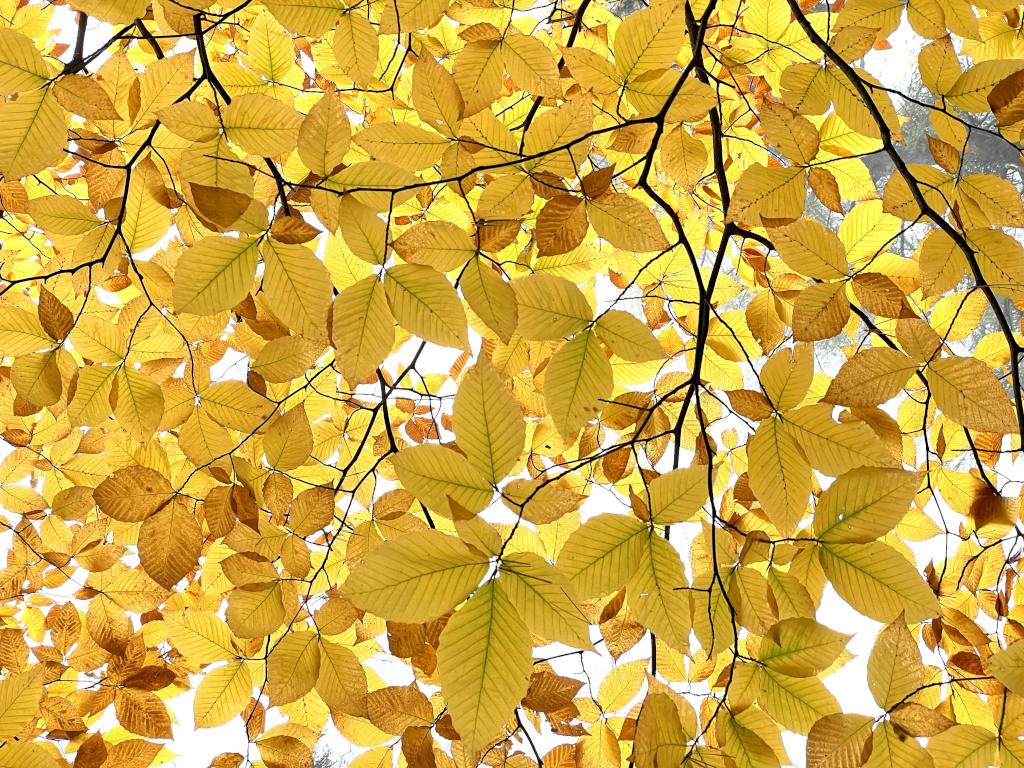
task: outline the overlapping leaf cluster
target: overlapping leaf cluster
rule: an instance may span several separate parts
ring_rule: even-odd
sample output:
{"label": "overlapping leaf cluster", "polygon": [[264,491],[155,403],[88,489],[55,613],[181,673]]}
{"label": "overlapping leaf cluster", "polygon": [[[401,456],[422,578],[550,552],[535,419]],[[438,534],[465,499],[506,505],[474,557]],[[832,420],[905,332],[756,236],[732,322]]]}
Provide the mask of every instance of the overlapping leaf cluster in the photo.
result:
{"label": "overlapping leaf cluster", "polygon": [[[140,768],[166,760],[195,728],[226,726],[214,766],[304,767],[329,720],[358,748],[360,766],[768,767],[797,762],[818,768],[976,768],[1024,765],[1024,625],[1019,596],[1023,259],[1020,180],[968,172],[973,136],[987,134],[1019,153],[1024,117],[1024,47],[1019,9],[1002,0],[810,0],[658,0],[645,7],[595,0],[246,0],[235,6],[162,0],[71,0],[70,6],[8,0],[0,12],[0,412],[7,451],[0,468],[6,565],[0,573],[0,767]],[[871,701],[846,701],[822,681],[848,663],[864,663]],[[929,163],[907,162],[906,113],[927,112]],[[896,70],[919,68],[928,100],[901,95]],[[887,50],[895,82],[880,82],[863,68],[867,54]],[[870,655],[854,662],[844,630],[873,633]],[[865,620],[845,627],[830,608],[843,601]],[[784,730],[807,736],[806,754],[794,754]],[[894,37],[921,41],[914,50],[890,49]]]}

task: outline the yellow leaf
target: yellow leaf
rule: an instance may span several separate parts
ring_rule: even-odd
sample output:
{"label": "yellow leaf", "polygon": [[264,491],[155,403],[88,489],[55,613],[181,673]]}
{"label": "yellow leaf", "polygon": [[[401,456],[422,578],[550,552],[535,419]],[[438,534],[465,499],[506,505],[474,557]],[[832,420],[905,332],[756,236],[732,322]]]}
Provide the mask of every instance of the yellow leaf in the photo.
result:
{"label": "yellow leaf", "polygon": [[506,344],[510,341],[518,326],[518,299],[511,284],[502,279],[496,271],[483,259],[478,258],[470,261],[463,272],[460,286],[468,306],[499,339]]}
{"label": "yellow leaf", "polygon": [[356,384],[366,381],[385,360],[395,341],[394,322],[384,291],[384,286],[374,275],[363,279],[345,289],[334,301],[332,316],[332,330],[331,335],[338,357],[338,363],[345,378],[351,383]]}
{"label": "yellow leaf", "polygon": [[451,222],[439,221],[431,221],[418,223],[403,233],[393,244],[395,251],[407,262],[429,266],[442,273],[449,272],[462,266],[477,254],[477,247],[472,238],[462,229]]}
{"label": "yellow leaf", "polygon": [[294,766],[307,765],[313,761],[312,748],[295,736],[284,734],[263,736],[257,742],[262,760],[269,768],[290,768]]}
{"label": "yellow leaf", "polygon": [[272,303],[272,310],[288,327],[309,339],[325,336],[327,311],[331,300],[330,278],[325,266],[310,249],[300,244],[287,244],[271,239],[264,242],[260,249],[266,266],[263,281],[263,287]]}
{"label": "yellow leaf", "polygon": [[133,624],[122,609],[118,606],[107,595],[100,595],[90,601],[86,614],[86,627],[89,636],[98,646],[111,653],[119,654],[123,653],[133,635]]}
{"label": "yellow leaf", "polygon": [[840,543],[823,545],[819,550],[823,569],[839,596],[861,613],[878,621],[889,621],[904,612],[907,621],[915,623],[936,616],[939,611],[938,601],[920,574],[897,550],[880,542],[850,544]]}
{"label": "yellow leaf", "polygon": [[[127,248],[132,252],[142,251],[158,243],[166,235],[170,220],[170,215],[165,205],[158,199],[157,194],[163,193],[163,184],[155,164],[148,158],[145,162],[135,167],[131,183],[122,213],[121,230]],[[250,199],[244,195],[238,195],[242,202],[236,209],[225,214],[217,212],[217,218],[227,218],[227,224],[233,223]]]}
{"label": "yellow leaf", "polygon": [[826,70],[816,64],[800,62],[788,66],[784,71],[780,81],[783,92],[783,98],[785,103],[800,114],[809,115],[823,114],[829,107],[831,99],[829,95],[827,82],[828,74]]}
{"label": "yellow leaf", "polygon": [[605,676],[599,687],[596,701],[605,711],[612,712],[620,710],[632,701],[642,688],[645,678],[645,666],[642,660],[636,660],[617,665]]}
{"label": "yellow leaf", "polygon": [[893,463],[892,457],[874,431],[864,422],[853,420],[837,423],[831,419],[832,406],[824,404],[815,404],[787,413],[783,426],[798,442],[813,467],[834,477],[861,466],[887,466]]}
{"label": "yellow leaf", "polygon": [[613,372],[607,357],[593,332],[588,330],[562,345],[552,357],[545,372],[544,393],[549,412],[560,434],[567,438],[572,438],[587,421],[597,415],[602,407],[602,401],[610,396],[613,388]]}
{"label": "yellow leaf", "polygon": [[321,661],[320,646],[317,632],[292,630],[283,636],[273,649],[267,661],[268,692],[271,703],[278,706],[297,700],[313,689],[318,679]]}
{"label": "yellow leaf", "polygon": [[201,393],[201,405],[216,422],[230,429],[235,429],[244,433],[251,433],[260,428],[269,419],[275,407],[271,401],[257,393],[240,381],[224,381],[213,384]]}
{"label": "yellow leaf", "polygon": [[545,273],[538,273],[511,281],[515,294],[519,321],[516,331],[522,337],[532,340],[553,340],[571,336],[585,329],[592,319],[593,311],[588,301],[576,285],[566,279]]}
{"label": "yellow leaf", "polygon": [[258,71],[270,81],[287,82],[288,76],[294,65],[295,55],[294,44],[280,23],[269,12],[261,11],[255,18],[250,26],[247,53],[249,59]]}
{"label": "yellow leaf", "polygon": [[9,181],[31,175],[58,163],[64,158],[67,134],[67,115],[49,88],[26,91],[15,100],[0,104],[0,122],[4,127],[4,133],[0,143],[0,173]]}
{"label": "yellow leaf", "polygon": [[448,142],[443,136],[407,123],[380,123],[366,128],[354,135],[353,142],[359,146],[376,159],[384,159],[393,164],[409,171],[415,171],[430,167],[438,161]]}
{"label": "yellow leaf", "polygon": [[43,666],[35,665],[25,672],[11,673],[0,682],[0,740],[6,740],[20,733],[24,727],[40,717],[39,706],[44,693],[43,684]]}
{"label": "yellow leaf", "polygon": [[556,195],[544,205],[537,217],[535,234],[540,256],[550,256],[571,252],[581,245],[588,231],[589,223],[585,202],[573,195]]}
{"label": "yellow leaf", "polygon": [[10,369],[11,382],[19,396],[36,406],[52,406],[60,400],[63,384],[57,354],[48,352],[17,357]]}
{"label": "yellow leaf", "polygon": [[682,764],[689,751],[688,743],[692,739],[684,732],[674,700],[666,693],[649,693],[643,703],[638,716],[634,741],[634,750],[632,758],[638,768],[654,768],[660,764]]}
{"label": "yellow leaf", "polygon": [[122,368],[115,377],[115,387],[111,396],[114,414],[120,425],[139,442],[151,437],[158,428],[164,413],[164,395],[158,384],[139,372],[128,368]]}
{"label": "yellow leaf", "polygon": [[417,113],[426,124],[443,134],[449,136],[455,136],[461,123],[465,106],[461,93],[454,77],[431,57],[424,57],[417,60],[412,79],[412,100]]}
{"label": "yellow leaf", "polygon": [[40,325],[37,315],[20,308],[7,305],[0,305],[0,342],[3,346],[4,355],[15,357],[38,351],[47,347],[52,346],[53,342]]}
{"label": "yellow leaf", "polygon": [[335,15],[333,46],[335,57],[342,71],[357,85],[366,85],[371,79],[378,62],[378,41],[377,34],[366,15],[354,11]]}
{"label": "yellow leaf", "polygon": [[903,616],[899,616],[879,632],[868,660],[867,673],[868,686],[877,704],[888,711],[917,691],[925,678],[925,672],[917,642],[910,633]]}
{"label": "yellow leaf", "polygon": [[620,249],[642,253],[666,250],[669,244],[661,229],[657,218],[649,207],[638,199],[628,195],[609,192],[596,198],[588,200],[586,204],[587,213],[591,224],[600,237]]}
{"label": "yellow leaf", "polygon": [[681,7],[671,2],[658,2],[645,9],[630,14],[620,26],[614,38],[614,50],[617,72],[622,81],[627,82],[638,78],[645,73],[670,67],[683,47],[685,38],[685,19]]}
{"label": "yellow leaf", "polygon": [[753,165],[745,170],[737,182],[730,202],[728,219],[739,222],[766,226],[789,223],[798,219],[803,213],[806,194],[804,171],[800,168],[771,168],[761,165]]}
{"label": "yellow leaf", "polygon": [[571,534],[559,554],[558,567],[570,581],[581,599],[589,599],[607,594],[625,585],[634,572],[641,557],[647,529],[633,516],[602,514],[588,520]]}
{"label": "yellow leaf", "polygon": [[659,639],[682,652],[688,651],[691,626],[691,602],[682,562],[676,549],[662,536],[648,534],[640,549],[641,556],[630,577],[627,587],[627,594],[631,609],[637,620],[652,631]]}
{"label": "yellow leaf", "polygon": [[0,28],[0,94],[7,96],[25,91],[34,90],[45,86],[53,76],[53,72],[29,37],[14,29]]}
{"label": "yellow leaf", "polygon": [[690,188],[694,187],[703,177],[707,168],[708,154],[704,142],[691,134],[683,127],[679,126],[667,132],[659,144],[661,162],[666,170],[677,184]]}
{"label": "yellow leaf", "polygon": [[121,24],[130,24],[145,14],[148,6],[146,0],[76,0],[73,6],[90,16],[106,22]]}
{"label": "yellow leaf", "polygon": [[[965,217],[965,226],[979,231],[969,233],[970,238],[979,241],[974,247],[983,250],[1009,247],[1004,241],[1011,239],[1002,232],[988,231],[982,227],[1017,227],[1024,223],[1024,207],[1021,200],[1021,194],[1010,181],[988,174],[967,174],[959,179],[956,188],[958,203],[963,211],[961,215]],[[1019,244],[1012,260],[1020,263]],[[989,239],[994,239],[997,243],[989,244]]]}
{"label": "yellow leaf", "polygon": [[555,97],[561,94],[558,72],[552,54],[542,41],[531,36],[519,34],[510,34],[504,38],[500,44],[501,57],[504,67],[516,85],[522,89],[538,97]]}
{"label": "yellow leaf", "polygon": [[259,255],[256,240],[249,237],[212,236],[203,239],[185,251],[179,260],[175,273],[173,300],[176,312],[207,315],[229,309],[243,300],[252,287]]}
{"label": "yellow leaf", "polygon": [[872,737],[872,727],[875,719],[867,715],[849,714],[832,714],[819,719],[810,730],[807,741],[807,768],[820,768],[837,765],[861,765],[867,744]]}
{"label": "yellow leaf", "polygon": [[309,169],[320,176],[329,176],[341,163],[349,147],[351,129],[343,102],[334,92],[324,94],[311,109],[304,119],[299,129],[297,145],[299,156]]}
{"label": "yellow leaf", "polygon": [[799,344],[794,347],[780,349],[767,360],[760,372],[760,380],[765,393],[776,409],[781,412],[787,411],[799,406],[804,399],[813,381],[814,365],[811,345]]}
{"label": "yellow leaf", "polygon": [[770,669],[791,677],[810,677],[818,674],[832,665],[840,655],[852,636],[835,631],[809,618],[789,618],[774,624],[765,634],[758,657]]}
{"label": "yellow leaf", "polygon": [[416,31],[434,26],[440,19],[447,6],[446,0],[397,0],[385,9],[381,21],[381,31],[385,34],[398,34],[399,28],[404,32]]}
{"label": "yellow leaf", "polygon": [[[603,721],[598,721],[589,730],[588,734],[580,737],[577,743],[576,751],[579,756],[579,765],[588,768],[615,768],[621,765],[623,757],[622,748],[614,732]],[[622,667],[616,667],[613,672]]]}
{"label": "yellow leaf", "polygon": [[75,199],[60,195],[48,195],[27,201],[27,209],[29,214],[37,224],[45,230],[60,235],[81,235],[100,225],[100,220],[87,206]]}
{"label": "yellow leaf", "polygon": [[[1011,125],[1024,119],[1024,102],[1021,98],[1023,89],[1024,77],[1021,70],[1005,78],[995,85],[987,95],[987,101],[1000,126]],[[952,44],[947,40],[949,51],[953,54],[952,59],[956,64],[956,77],[960,74],[959,66]],[[924,72],[924,64],[922,60],[922,76]]]}
{"label": "yellow leaf", "polygon": [[881,347],[861,349],[845,362],[831,383],[823,399],[826,402],[856,407],[869,407],[886,402],[899,394],[918,367],[913,359],[899,350]]}
{"label": "yellow leaf", "polygon": [[846,294],[846,285],[843,281],[832,283],[817,283],[807,287],[798,294],[793,306],[792,325],[794,339],[801,341],[815,341],[832,338],[840,333],[850,318],[850,303]]}
{"label": "yellow leaf", "polygon": [[[862,98],[860,92],[843,71],[830,69],[827,72],[826,82],[836,113],[843,122],[857,132],[869,138],[879,138],[880,132],[875,117]],[[878,88],[870,88],[878,85],[877,80],[864,70],[854,68],[856,75],[865,83],[873,102],[889,131],[897,138],[901,137],[899,119],[889,94]]]}
{"label": "yellow leaf", "polygon": [[[981,270],[983,282],[991,287],[995,293],[1015,301],[1024,299],[1024,249],[1018,241],[1000,230],[972,230],[968,235],[969,243],[975,251],[975,255]],[[963,263],[962,252],[957,249],[959,263]],[[996,207],[990,202],[985,209],[991,211]]]}
{"label": "yellow leaf", "polygon": [[307,536],[327,526],[333,518],[335,510],[334,493],[332,489],[324,487],[318,487],[305,490],[298,494],[292,503],[287,523],[298,536]]}
{"label": "yellow leaf", "polygon": [[232,632],[239,638],[262,638],[275,632],[285,620],[285,611],[281,586],[277,583],[254,583],[238,587],[230,592],[227,602],[226,621]]}
{"label": "yellow leaf", "polygon": [[958,77],[945,95],[954,106],[968,112],[985,112],[989,110],[988,95],[997,84],[1024,68],[1018,59],[993,59],[977,62]]}
{"label": "yellow leaf", "polygon": [[438,673],[453,724],[468,755],[475,754],[497,736],[527,691],[532,667],[531,644],[526,626],[514,607],[494,581],[489,581],[451,619],[441,634],[438,645]]}
{"label": "yellow leaf", "polygon": [[150,691],[131,688],[120,688],[116,690],[114,702],[117,719],[124,728],[132,733],[149,738],[170,739],[172,735],[170,716],[164,703],[156,694]]}
{"label": "yellow leaf", "polygon": [[284,336],[270,341],[260,350],[250,364],[250,368],[261,375],[267,382],[278,383],[287,382],[307,371],[323,350],[322,346],[295,336]]}
{"label": "yellow leaf", "polygon": [[602,95],[613,93],[619,88],[620,84],[611,62],[594,51],[573,47],[564,47],[561,52],[572,74],[583,87]]}
{"label": "yellow leaf", "polygon": [[186,611],[169,613],[164,617],[170,642],[184,657],[194,664],[200,664],[233,660],[237,655],[232,646],[231,632],[222,619],[209,612]]}
{"label": "yellow leaf", "polygon": [[820,496],[814,518],[814,535],[823,541],[841,543],[866,543],[883,536],[895,527],[908,511],[922,479],[915,473],[869,467],[851,470],[840,477]]}
{"label": "yellow leaf", "polygon": [[765,711],[787,729],[802,734],[808,733],[815,723],[825,716],[836,714],[840,711],[837,700],[817,677],[791,677],[765,666],[759,673],[760,689],[758,698]]}
{"label": "yellow leaf", "polygon": [[338,225],[345,243],[357,257],[371,264],[384,264],[387,259],[387,241],[389,226],[374,210],[358,202],[351,196],[343,196],[338,203]]}
{"label": "yellow leaf", "polygon": [[96,362],[109,363],[118,363],[125,357],[127,350],[127,344],[124,335],[118,327],[97,317],[85,315],[76,322],[70,334],[70,339],[75,348],[81,351],[82,356]]}
{"label": "yellow leaf", "polygon": [[52,754],[40,745],[32,742],[11,742],[5,745],[0,756],[0,768],[59,768],[60,764]]}
{"label": "yellow leaf", "polygon": [[295,110],[282,102],[267,95],[253,93],[239,95],[222,112],[222,119],[229,139],[247,152],[261,156],[286,155],[297,147],[299,129],[303,120]]}
{"label": "yellow leaf", "polygon": [[747,768],[778,768],[780,761],[778,756],[759,734],[753,730],[745,727],[738,722],[736,718],[729,717],[719,721],[718,736],[722,749],[729,755],[738,755],[736,763]]}
{"label": "yellow leaf", "polygon": [[944,95],[948,93],[962,73],[961,66],[951,39],[947,36],[933,41],[922,48],[918,58],[919,69],[923,84],[937,95]]}
{"label": "yellow leaf", "polygon": [[193,81],[194,63],[194,51],[160,59],[147,66],[137,80],[138,94],[138,104],[132,103],[132,116],[134,123],[138,124],[156,116],[159,111],[172,104],[187,91]]}
{"label": "yellow leaf", "polygon": [[[919,204],[912,194],[910,186],[901,174],[892,174],[884,186],[882,203],[884,212],[907,221],[915,221],[921,213]],[[949,186],[950,179],[948,173],[931,165],[909,164],[908,169],[918,188],[922,193],[926,203],[934,209],[944,210],[946,206],[943,188]],[[887,244],[895,231],[890,233],[882,232],[881,243]],[[875,255],[872,250],[867,256]]]}
{"label": "yellow leaf", "polygon": [[[486,475],[468,459],[460,453],[437,444],[423,444],[404,449],[392,457],[392,462],[399,480],[405,488],[430,508],[455,518],[468,514],[473,515],[485,508],[491,501],[493,491]],[[477,457],[483,462],[483,453]]]}
{"label": "yellow leaf", "polygon": [[495,483],[503,479],[518,461],[522,453],[526,435],[525,423],[520,408],[499,377],[485,359],[481,360],[463,376],[454,402],[452,418],[458,445],[465,451],[469,461],[488,481]]}
{"label": "yellow leaf", "polygon": [[890,721],[883,721],[875,730],[873,734],[871,755],[866,765],[870,768],[916,768],[933,765],[931,757],[916,739],[906,737],[903,731],[898,731]]}
{"label": "yellow leaf", "polygon": [[664,525],[692,520],[709,498],[708,471],[705,466],[696,465],[690,468],[673,470],[657,477],[648,484],[651,519],[655,524]]}
{"label": "yellow leaf", "polygon": [[440,273],[429,267],[413,264],[399,264],[388,269],[385,274],[384,288],[392,313],[400,326],[423,339],[443,346],[464,348],[468,346],[466,316],[460,300],[452,285]]}
{"label": "yellow leaf", "polygon": [[488,557],[466,546],[458,539],[434,530],[423,530],[388,541],[373,551],[358,565],[354,567],[342,590],[357,606],[389,620],[409,623],[430,621],[452,609],[464,600],[478,585],[488,570]]}
{"label": "yellow leaf", "polygon": [[163,108],[157,115],[162,125],[175,134],[190,141],[205,142],[216,138],[221,128],[217,116],[209,106],[201,102],[187,101],[182,101]]}
{"label": "yellow leaf", "polygon": [[97,80],[84,75],[66,74],[53,84],[54,95],[63,108],[73,114],[78,114],[93,120],[122,120],[110,97]]}
{"label": "yellow leaf", "polygon": [[749,463],[748,470],[751,489],[768,516],[783,535],[791,534],[805,515],[812,482],[811,466],[796,437],[775,418],[762,423],[747,444]]}
{"label": "yellow leaf", "polygon": [[589,624],[569,583],[558,568],[546,562],[536,554],[523,552],[507,556],[502,563],[502,575],[498,584],[533,632],[548,640],[565,643],[576,648],[593,649],[589,636]]}
{"label": "yellow leaf", "polygon": [[211,417],[206,409],[197,409],[182,426],[179,432],[179,444],[186,457],[198,468],[211,463],[220,457],[228,455],[235,447],[236,443],[225,428]]}
{"label": "yellow leaf", "polygon": [[252,682],[250,674],[245,662],[231,662],[210,672],[205,675],[196,690],[193,707],[195,725],[199,728],[208,728],[223,725],[238,716],[249,702],[252,692]]}
{"label": "yellow leaf", "polygon": [[645,362],[664,359],[665,352],[646,324],[628,312],[613,309],[606,312],[598,318],[596,326],[598,337],[611,348],[614,353],[625,360],[632,362]]}
{"label": "yellow leaf", "polygon": [[309,421],[304,408],[300,405],[293,408],[272,422],[264,438],[264,449],[268,464],[279,471],[287,471],[300,466],[306,462],[313,447],[313,436]]}
{"label": "yellow leaf", "polygon": [[773,241],[778,249],[779,255],[788,267],[808,277],[828,281],[842,279],[849,273],[845,249],[837,235],[817,221],[806,217],[788,225],[773,230]]}
{"label": "yellow leaf", "polygon": [[986,768],[993,765],[998,741],[996,734],[989,730],[976,725],[957,724],[944,731],[929,738],[927,750],[934,759],[935,768]]}
{"label": "yellow leaf", "polygon": [[818,152],[819,142],[819,132],[810,121],[781,104],[767,100],[762,106],[759,116],[767,141],[779,149],[788,159],[805,166],[813,161]]}
{"label": "yellow leaf", "polygon": [[315,687],[317,692],[333,711],[340,710],[359,716],[366,711],[364,700],[367,689],[366,673],[355,654],[344,645],[320,638],[320,663],[318,676]]}
{"label": "yellow leaf", "polygon": [[948,418],[970,429],[1004,434],[1017,431],[1016,416],[1008,396],[990,367],[977,358],[963,357],[951,357],[935,360],[927,367],[927,376],[936,404]]}
{"label": "yellow leaf", "polygon": [[494,40],[469,41],[456,56],[453,65],[453,76],[459,88],[464,103],[463,116],[468,117],[474,115],[490,105],[498,96],[502,87],[503,67],[501,59],[501,50]]}
{"label": "yellow leaf", "polygon": [[1018,695],[1024,695],[1024,644],[1017,642],[993,654],[989,661],[989,667],[996,679],[1009,689]]}

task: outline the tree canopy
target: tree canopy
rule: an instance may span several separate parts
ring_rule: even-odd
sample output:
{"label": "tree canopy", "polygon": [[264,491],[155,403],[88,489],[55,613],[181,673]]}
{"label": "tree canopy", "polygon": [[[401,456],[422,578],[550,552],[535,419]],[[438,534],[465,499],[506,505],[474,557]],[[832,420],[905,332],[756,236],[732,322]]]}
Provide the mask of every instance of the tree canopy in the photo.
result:
{"label": "tree canopy", "polygon": [[[1024,258],[1020,163],[1024,108],[1024,46],[1019,8],[1002,0],[654,0],[647,6],[598,0],[142,0],[0,0],[0,429],[0,524],[7,557],[0,574],[0,768],[140,768],[165,762],[203,729],[218,728],[213,768],[306,768],[329,722],[357,749],[356,768],[498,766],[521,768],[778,768],[971,768],[1024,766],[1024,613],[1020,601]],[[827,684],[834,671],[860,663],[868,692],[859,700]],[[990,174],[978,147],[997,147],[1004,175]],[[859,659],[847,646],[855,631],[873,639]],[[902,93],[907,68],[919,69],[920,86]],[[836,619],[844,603],[858,621]]]}

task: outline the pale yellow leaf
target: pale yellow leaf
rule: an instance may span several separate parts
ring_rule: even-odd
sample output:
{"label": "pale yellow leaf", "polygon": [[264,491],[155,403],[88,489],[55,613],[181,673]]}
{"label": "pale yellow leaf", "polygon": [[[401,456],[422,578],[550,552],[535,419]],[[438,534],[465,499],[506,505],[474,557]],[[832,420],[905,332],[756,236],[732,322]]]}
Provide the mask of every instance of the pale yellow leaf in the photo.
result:
{"label": "pale yellow leaf", "polygon": [[247,666],[242,662],[232,662],[207,673],[197,687],[193,704],[194,721],[197,728],[209,728],[223,725],[239,715],[248,703],[252,693],[252,680]]}
{"label": "pale yellow leaf", "polygon": [[525,623],[509,600],[492,580],[479,590],[451,619],[441,634],[438,645],[438,673],[454,726],[468,754],[474,754],[495,738],[527,691],[532,667],[531,645]]}
{"label": "pale yellow leaf", "polygon": [[458,539],[434,530],[424,530],[386,542],[369,554],[361,563],[354,567],[342,590],[356,605],[392,621],[421,622],[432,620],[457,606],[476,588],[488,570],[488,557],[466,546]]}
{"label": "pale yellow leaf", "polygon": [[601,402],[610,396],[613,388],[613,371],[606,355],[593,332],[587,331],[566,342],[552,357],[545,372],[544,393],[549,412],[560,434],[568,438],[574,436],[584,424],[596,415],[603,406]]}

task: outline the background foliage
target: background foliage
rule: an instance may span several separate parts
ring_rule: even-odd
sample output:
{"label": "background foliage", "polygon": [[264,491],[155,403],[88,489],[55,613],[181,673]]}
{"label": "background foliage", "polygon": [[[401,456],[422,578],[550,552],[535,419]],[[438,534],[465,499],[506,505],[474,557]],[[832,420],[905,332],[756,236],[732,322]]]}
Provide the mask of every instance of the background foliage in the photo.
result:
{"label": "background foliage", "polygon": [[[1020,145],[1024,114],[1024,56],[1019,8],[1004,0],[809,0],[663,0],[653,3],[402,0],[248,0],[234,7],[201,0],[73,0],[70,6],[0,0],[0,31],[0,410],[8,451],[0,470],[7,561],[0,575],[0,768],[140,768],[165,761],[200,728],[228,728],[214,766],[307,767],[329,721],[355,746],[359,768],[489,766],[812,768],[975,768],[1024,765],[1024,629],[1019,604],[1022,302],[1024,298]],[[862,60],[896,34],[921,40],[917,79],[903,92],[867,73]],[[878,629],[865,669],[872,701],[851,702],[822,682],[851,661],[848,632]],[[844,601],[862,620],[840,628],[827,602]],[[609,674],[591,680],[587,660],[607,662]],[[799,755],[787,733],[807,737]]]}

